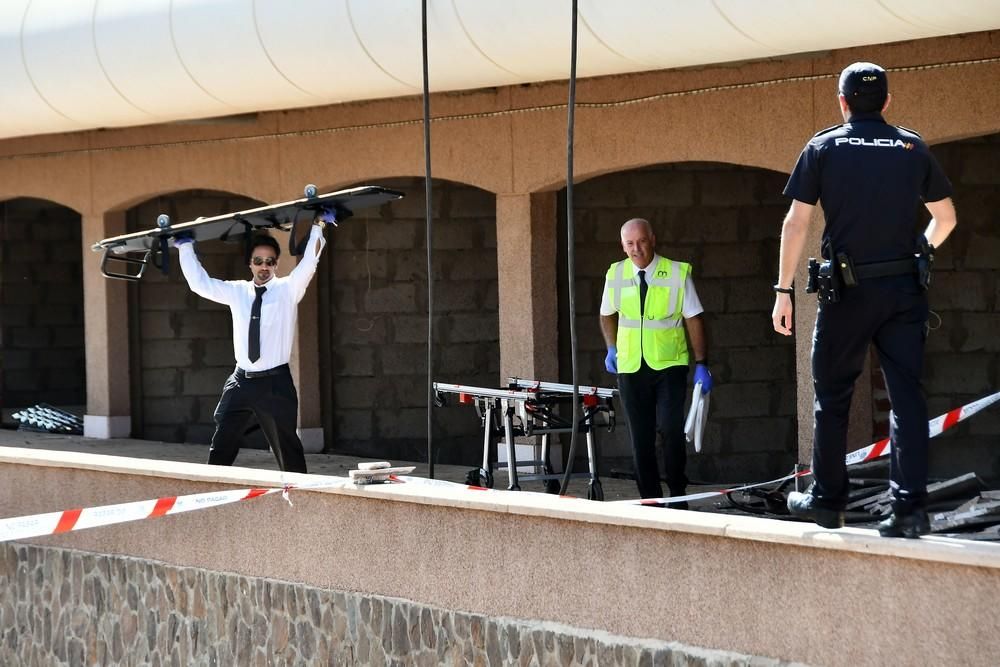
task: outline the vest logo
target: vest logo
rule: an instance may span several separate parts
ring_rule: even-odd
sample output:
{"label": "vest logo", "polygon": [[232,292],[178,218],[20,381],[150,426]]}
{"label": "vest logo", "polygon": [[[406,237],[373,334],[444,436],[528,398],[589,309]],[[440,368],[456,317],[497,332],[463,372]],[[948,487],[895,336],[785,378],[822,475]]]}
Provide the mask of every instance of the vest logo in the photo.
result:
{"label": "vest logo", "polygon": [[655,274],[657,278],[666,278],[668,274],[666,270],[661,269],[656,271],[656,274]]}
{"label": "vest logo", "polygon": [[915,145],[911,142],[905,142],[899,139],[894,140],[886,138],[866,139],[858,137],[839,137],[835,139],[835,147],[845,143],[853,146],[901,148],[908,150],[912,150]]}

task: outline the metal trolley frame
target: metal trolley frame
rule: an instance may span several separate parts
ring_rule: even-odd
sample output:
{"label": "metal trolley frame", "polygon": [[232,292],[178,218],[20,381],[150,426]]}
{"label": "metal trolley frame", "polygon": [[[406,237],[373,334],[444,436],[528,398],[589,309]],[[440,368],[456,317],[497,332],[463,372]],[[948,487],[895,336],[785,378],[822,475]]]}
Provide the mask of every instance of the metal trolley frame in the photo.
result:
{"label": "metal trolley frame", "polygon": [[[508,490],[520,490],[520,481],[543,480],[548,493],[558,493],[562,476],[554,472],[550,459],[550,435],[572,432],[572,422],[556,413],[556,406],[572,402],[573,385],[543,382],[509,377],[507,388],[496,389],[434,382],[433,386],[437,405],[446,405],[445,394],[457,394],[459,403],[474,405],[481,420],[483,431],[483,454],[481,467],[470,471],[467,480],[470,484],[492,488],[494,484],[493,470],[506,467],[508,475]],[[576,429],[587,438],[588,472],[571,474],[572,478],[589,479],[588,499],[603,500],[603,492],[598,474],[599,453],[596,433],[597,427],[605,427],[612,432],[615,426],[614,400],[618,389],[579,385],[578,392],[581,403],[581,416]],[[540,460],[517,461],[514,438],[541,436]],[[507,462],[498,461],[497,450],[500,441],[506,446]],[[531,465],[542,472],[519,475],[517,467]]]}

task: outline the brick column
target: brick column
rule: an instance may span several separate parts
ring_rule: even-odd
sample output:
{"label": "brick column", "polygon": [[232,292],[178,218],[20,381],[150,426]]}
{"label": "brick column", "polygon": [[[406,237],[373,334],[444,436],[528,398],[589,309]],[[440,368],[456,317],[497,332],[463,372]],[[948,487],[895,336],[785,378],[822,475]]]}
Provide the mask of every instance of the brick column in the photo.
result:
{"label": "brick column", "polygon": [[[812,457],[814,426],[813,419],[814,397],[811,362],[812,339],[817,312],[815,295],[803,293],[808,279],[807,258],[811,256],[819,258],[822,234],[825,224],[821,208],[817,205],[811,222],[802,260],[795,276],[796,293],[794,314],[796,354],[798,433],[798,461],[810,466]],[[870,444],[872,439],[872,389],[870,355],[866,355],[863,369],[856,383],[851,408],[847,444],[848,451]]]}
{"label": "brick column", "polygon": [[515,376],[553,382],[558,380],[556,251],[557,208],[555,191],[530,194],[498,195],[496,211],[500,354],[501,384],[510,376]]}
{"label": "brick column", "polygon": [[101,255],[90,250],[91,245],[101,239],[125,233],[125,212],[101,213],[82,216],[84,311],[87,399],[87,409],[84,418],[84,434],[89,437],[104,438],[128,437],[131,431],[129,370],[129,326],[126,282],[104,278],[100,272]]}
{"label": "brick column", "polygon": [[[316,282],[320,277],[320,269],[299,304],[297,320],[297,332],[289,365],[296,385],[299,401],[298,431],[306,453],[318,453],[324,449],[324,437],[321,418],[319,359],[318,290]],[[326,248],[319,261],[330,261],[330,248]]]}

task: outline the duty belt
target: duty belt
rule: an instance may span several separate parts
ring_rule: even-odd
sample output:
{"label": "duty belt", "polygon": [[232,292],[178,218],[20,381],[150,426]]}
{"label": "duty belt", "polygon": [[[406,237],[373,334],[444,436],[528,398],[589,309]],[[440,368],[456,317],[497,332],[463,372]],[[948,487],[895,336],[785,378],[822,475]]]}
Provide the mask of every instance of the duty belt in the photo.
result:
{"label": "duty belt", "polygon": [[876,278],[919,273],[916,258],[910,257],[901,259],[860,264],[855,265],[854,270],[856,278],[860,280],[872,278]]}

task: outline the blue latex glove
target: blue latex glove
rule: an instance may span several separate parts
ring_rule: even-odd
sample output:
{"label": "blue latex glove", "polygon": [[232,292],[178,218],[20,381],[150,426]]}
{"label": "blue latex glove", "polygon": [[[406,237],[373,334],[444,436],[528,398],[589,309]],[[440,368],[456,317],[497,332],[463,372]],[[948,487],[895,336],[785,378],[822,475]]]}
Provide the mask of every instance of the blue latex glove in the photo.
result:
{"label": "blue latex glove", "polygon": [[697,364],[695,368],[694,379],[695,384],[700,382],[702,386],[702,393],[706,394],[710,392],[713,386],[713,378],[706,365],[702,364]]}
{"label": "blue latex glove", "polygon": [[605,367],[608,372],[614,374],[618,374],[617,363],[617,348],[614,346],[610,346],[605,359]]}
{"label": "blue latex glove", "polygon": [[176,247],[189,243],[193,243],[194,241],[193,235],[189,232],[180,232],[174,236],[171,240],[175,248]]}
{"label": "blue latex glove", "polygon": [[335,210],[330,208],[323,208],[316,219],[327,225],[337,227],[338,223]]}

